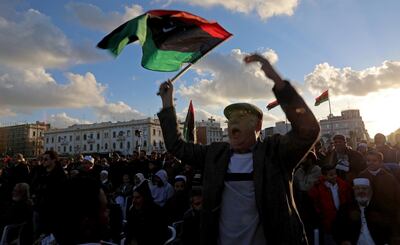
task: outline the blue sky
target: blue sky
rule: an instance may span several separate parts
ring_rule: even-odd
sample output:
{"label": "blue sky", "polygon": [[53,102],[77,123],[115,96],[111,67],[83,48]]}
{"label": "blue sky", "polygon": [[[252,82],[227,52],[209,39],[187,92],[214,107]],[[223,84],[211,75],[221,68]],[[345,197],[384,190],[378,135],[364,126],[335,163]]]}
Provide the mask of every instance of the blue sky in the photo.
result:
{"label": "blue sky", "polygon": [[314,99],[328,87],[331,94],[332,110],[335,115],[346,109],[360,109],[370,135],[380,132],[389,134],[400,127],[400,116],[392,111],[400,101],[400,56],[399,1],[345,0],[261,0],[203,0],[97,1],[3,0],[0,5],[0,124],[45,120],[55,127],[64,127],[77,123],[126,120],[152,116],[158,112],[161,106],[160,98],[155,95],[159,84],[175,74],[147,71],[140,66],[141,50],[138,44],[128,46],[120,56],[115,59],[106,52],[95,48],[98,41],[118,25],[150,9],[173,9],[184,10],[218,22],[234,35],[197,64],[175,84],[177,110],[181,116],[185,115],[189,101],[193,100],[197,121],[212,116],[223,122],[222,109],[231,102],[246,101],[259,105],[264,111],[264,127],[271,126],[277,121],[285,119],[281,109],[277,108],[268,112],[264,106],[274,99],[271,89],[272,83],[263,76],[256,65],[246,66],[241,61],[246,54],[257,51],[267,56],[284,77],[293,83],[320,120],[329,114],[328,103],[313,107]]}

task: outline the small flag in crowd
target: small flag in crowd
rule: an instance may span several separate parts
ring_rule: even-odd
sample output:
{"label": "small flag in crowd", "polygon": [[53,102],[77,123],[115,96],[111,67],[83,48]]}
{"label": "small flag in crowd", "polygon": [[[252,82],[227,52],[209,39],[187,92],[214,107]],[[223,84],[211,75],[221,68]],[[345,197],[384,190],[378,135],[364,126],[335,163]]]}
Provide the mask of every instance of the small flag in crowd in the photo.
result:
{"label": "small flag in crowd", "polygon": [[279,103],[276,99],[275,101],[273,101],[267,105],[267,109],[270,110],[279,105]]}
{"label": "small flag in crowd", "polygon": [[185,120],[183,132],[183,136],[187,143],[188,142],[194,142],[194,111],[192,103],[192,101],[191,99],[189,106],[187,115]]}
{"label": "small flag in crowd", "polygon": [[315,106],[317,106],[324,102],[329,100],[329,94],[327,89],[326,91],[325,91],[319,96],[315,99]]}
{"label": "small flag in crowd", "polygon": [[123,24],[106,36],[98,43],[97,47],[104,49],[109,49],[116,57],[120,54],[126,45],[139,40],[142,47],[143,54],[141,63],[143,67],[150,70],[171,72],[179,70],[183,63],[194,63],[220,43],[229,38],[232,34],[228,32],[216,22],[210,22],[200,17],[184,11],[160,10],[151,10]]}

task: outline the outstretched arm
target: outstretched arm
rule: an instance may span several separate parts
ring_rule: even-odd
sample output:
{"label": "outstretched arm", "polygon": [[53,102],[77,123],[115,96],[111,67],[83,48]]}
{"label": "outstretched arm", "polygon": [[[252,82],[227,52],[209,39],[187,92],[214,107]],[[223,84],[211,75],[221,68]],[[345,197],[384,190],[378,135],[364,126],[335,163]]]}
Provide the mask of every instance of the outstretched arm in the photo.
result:
{"label": "outstretched arm", "polygon": [[264,71],[265,75],[275,83],[275,87],[278,91],[284,87],[285,83],[280,76],[272,66],[268,60],[264,57],[256,53],[256,54],[249,55],[244,58],[244,62],[247,64],[258,62],[262,65],[261,68]]}
{"label": "outstretched arm", "polygon": [[166,149],[179,159],[197,167],[201,168],[203,167],[205,155],[207,150],[207,146],[204,146],[185,142],[182,138],[177,120],[176,112],[173,103],[173,84],[168,80],[160,85],[159,91],[159,95],[161,96],[163,108],[158,114],[158,118],[160,119],[160,123],[162,130],[165,143]]}
{"label": "outstretched arm", "polygon": [[320,130],[319,124],[311,111],[300,96],[290,84],[289,82],[283,80],[268,61],[266,58],[258,54],[252,54],[244,58],[244,62],[248,64],[250,63],[257,62],[261,64],[261,68],[264,72],[266,76],[274,82],[273,91],[281,107],[285,113],[287,118],[291,122],[292,130],[288,133],[280,138],[279,154],[288,170],[290,173],[293,169],[307,153],[311,148],[318,138]]}

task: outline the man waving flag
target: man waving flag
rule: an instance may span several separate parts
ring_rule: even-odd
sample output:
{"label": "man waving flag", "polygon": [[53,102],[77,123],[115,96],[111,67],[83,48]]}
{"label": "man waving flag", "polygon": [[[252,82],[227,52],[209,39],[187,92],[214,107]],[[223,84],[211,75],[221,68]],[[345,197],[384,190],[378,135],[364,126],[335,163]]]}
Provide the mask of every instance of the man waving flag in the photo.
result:
{"label": "man waving flag", "polygon": [[216,22],[210,22],[200,17],[184,11],[162,10],[151,10],[121,25],[101,40],[97,46],[100,48],[109,50],[116,56],[120,54],[126,45],[139,40],[142,47],[143,54],[141,63],[143,67],[150,70],[170,72],[180,70],[182,63],[194,63],[203,56],[219,44],[229,38],[232,34],[228,32]]}

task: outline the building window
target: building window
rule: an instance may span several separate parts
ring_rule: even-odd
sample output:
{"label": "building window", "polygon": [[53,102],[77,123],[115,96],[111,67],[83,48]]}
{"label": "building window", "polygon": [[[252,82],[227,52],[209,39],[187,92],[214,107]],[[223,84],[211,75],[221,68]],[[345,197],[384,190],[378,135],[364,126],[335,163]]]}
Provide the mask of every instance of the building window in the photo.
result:
{"label": "building window", "polygon": [[33,132],[33,137],[37,136],[36,135],[36,132],[34,130]]}
{"label": "building window", "polygon": [[70,142],[72,141],[72,136],[71,134],[69,138]]}
{"label": "building window", "polygon": [[154,128],[153,130],[153,136],[157,135],[156,134],[156,130]]}
{"label": "building window", "polygon": [[83,136],[83,140],[86,140],[87,139],[87,135],[85,133]]}
{"label": "building window", "polygon": [[156,147],[157,145],[156,141],[154,139],[153,144],[153,146]]}
{"label": "building window", "polygon": [[90,144],[89,146],[89,150],[92,151],[93,151],[93,144]]}
{"label": "building window", "polygon": [[100,145],[98,143],[97,145],[96,149],[97,147],[97,151],[98,153],[100,149]]}
{"label": "building window", "polygon": [[60,152],[60,146],[58,146],[58,147],[57,150],[58,148],[57,152]]}
{"label": "building window", "polygon": [[100,133],[97,133],[97,139],[100,139]]}
{"label": "building window", "polygon": [[61,141],[61,137],[59,135],[58,140],[59,144]]}
{"label": "building window", "polygon": [[42,132],[40,130],[39,135],[41,138],[42,136]]}
{"label": "building window", "polygon": [[123,131],[119,131],[118,136],[123,136],[124,132]]}
{"label": "building window", "polygon": [[53,136],[51,142],[54,143],[54,138]]}
{"label": "building window", "polygon": [[63,147],[63,151],[65,154],[66,150],[66,146]]}
{"label": "building window", "polygon": [[49,138],[47,136],[46,141],[46,143],[49,143]]}
{"label": "building window", "polygon": [[93,139],[93,133],[90,134],[90,139]]}
{"label": "building window", "polygon": [[108,144],[106,142],[104,146],[105,150],[109,149],[108,148]]}
{"label": "building window", "polygon": [[143,147],[147,147],[147,142],[148,141],[144,140],[143,145]]}
{"label": "building window", "polygon": [[113,138],[117,137],[116,136],[116,132],[114,130],[113,134]]}
{"label": "building window", "polygon": [[80,136],[78,134],[76,137],[76,141],[79,141],[80,140]]}
{"label": "building window", "polygon": [[113,144],[113,148],[115,151],[116,147],[116,144],[114,142]]}
{"label": "building window", "polygon": [[127,145],[127,149],[130,149],[130,142],[128,140]]}
{"label": "building window", "polygon": [[104,134],[104,138],[108,138],[108,132],[105,132]]}
{"label": "building window", "polygon": [[130,137],[130,135],[131,131],[129,130],[127,130],[127,136]]}
{"label": "building window", "polygon": [[158,136],[161,136],[161,130],[158,130]]}
{"label": "building window", "polygon": [[70,144],[69,148],[69,152],[72,152],[72,146]]}
{"label": "building window", "polygon": [[83,150],[86,151],[87,147],[86,148],[86,144],[84,144]]}
{"label": "building window", "polygon": [[123,149],[123,142],[120,142],[120,149]]}

